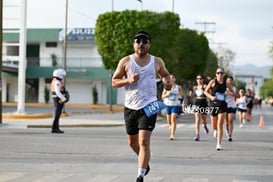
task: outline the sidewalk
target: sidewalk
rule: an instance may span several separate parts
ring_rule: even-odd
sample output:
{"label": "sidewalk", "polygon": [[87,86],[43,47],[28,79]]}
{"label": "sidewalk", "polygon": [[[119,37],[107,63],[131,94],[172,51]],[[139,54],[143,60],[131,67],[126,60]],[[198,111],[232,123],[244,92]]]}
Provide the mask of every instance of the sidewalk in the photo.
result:
{"label": "sidewalk", "polygon": [[[95,105],[73,104],[67,104],[65,108],[66,113],[61,116],[60,121],[60,127],[89,127],[122,126],[124,125],[123,112],[123,106],[119,105],[113,105],[111,113],[109,109],[109,105]],[[51,128],[53,120],[53,113],[54,109],[52,104],[44,104],[30,103],[26,103],[26,114],[19,114],[15,112],[17,106],[16,103],[4,103],[3,105],[2,122],[2,126],[0,123],[0,127],[40,128]],[[190,114],[186,114],[178,116],[177,122],[186,123],[190,122],[194,122],[194,115]],[[166,122],[165,116],[158,115],[157,120],[159,122]]]}
{"label": "sidewalk", "polygon": [[[123,113],[119,112],[111,114],[94,114],[74,115],[62,116],[60,119],[60,127],[85,127],[114,126],[119,126],[124,125],[123,117]],[[16,127],[37,128],[51,128],[53,120],[52,118],[39,118],[35,119],[4,119],[3,122],[2,126],[5,127]]]}
{"label": "sidewalk", "polygon": [[[66,104],[66,113],[61,116],[60,121],[60,127],[76,127],[109,126],[119,126],[124,125],[123,114],[123,107],[115,105],[112,108],[112,112],[109,112],[109,105],[90,105],[70,104]],[[53,120],[53,114],[54,109],[52,104],[44,104],[30,103],[26,103],[26,110],[27,112],[23,114],[19,114],[15,112],[16,108],[16,103],[4,103],[3,107],[9,108],[3,110],[10,110],[13,112],[6,112],[2,113],[2,123],[1,127],[24,127],[22,128],[40,127],[51,128]]]}
{"label": "sidewalk", "polygon": [[[103,127],[122,126],[124,125],[123,110],[123,106],[117,105],[112,105],[112,112],[109,112],[109,105],[91,105],[71,104],[67,104],[65,108],[67,114],[63,114],[60,119],[60,128],[65,127]],[[16,103],[4,103],[3,106],[2,120],[2,124],[0,124],[0,127],[29,128],[51,128],[53,120],[53,113],[54,109],[52,104],[44,104],[30,103],[26,103],[26,114],[19,114],[15,112],[17,106]],[[189,114],[179,116],[177,122],[190,122],[194,121],[194,115]],[[157,122],[167,122],[164,116],[158,115]]]}

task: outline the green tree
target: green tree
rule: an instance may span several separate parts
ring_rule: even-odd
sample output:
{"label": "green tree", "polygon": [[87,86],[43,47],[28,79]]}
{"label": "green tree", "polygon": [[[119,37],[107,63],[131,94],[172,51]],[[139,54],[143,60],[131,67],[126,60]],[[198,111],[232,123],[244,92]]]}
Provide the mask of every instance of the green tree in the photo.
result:
{"label": "green tree", "polygon": [[208,62],[208,58],[209,50],[208,41],[204,34],[198,34],[196,31],[188,29],[181,29],[176,36],[176,43],[174,47],[173,48],[173,60],[164,60],[167,64],[167,68],[173,72],[176,76],[178,78],[182,78],[188,80],[195,78],[196,74],[200,73],[204,73],[206,66]]}
{"label": "green tree", "polygon": [[271,78],[266,80],[262,86],[260,87],[259,92],[260,96],[264,98],[273,97],[273,68],[271,68]]}
{"label": "green tree", "polygon": [[273,78],[269,79],[266,81],[264,83],[260,88],[259,91],[259,95],[263,98],[273,97],[273,79],[271,79]]}
{"label": "green tree", "polygon": [[147,11],[131,11],[128,10],[120,12],[112,12],[101,14],[96,23],[95,35],[99,53],[102,57],[104,65],[106,69],[115,69],[120,59],[125,56],[133,53],[132,39],[137,30],[146,30],[151,34],[152,40],[152,45],[150,51],[151,54],[161,57],[164,61],[170,73],[176,75],[178,80],[182,78],[186,80],[189,80],[194,78],[197,73],[204,73],[208,62],[209,51],[208,41],[204,34],[199,34],[196,31],[188,29],[180,29],[180,19],[177,14],[170,12],[158,13]]}
{"label": "green tree", "polygon": [[44,97],[45,103],[48,103],[50,98],[49,99],[50,95],[50,92],[48,88],[46,87],[48,86],[45,86],[44,91]]}
{"label": "green tree", "polygon": [[155,55],[162,57],[163,60],[168,59],[173,55],[171,49],[175,39],[175,35],[176,35],[180,25],[180,20],[178,15],[170,12],[158,13],[147,11],[141,11],[127,10],[120,12],[110,12],[99,15],[96,23],[95,34],[99,53],[102,57],[104,65],[106,69],[115,69],[120,59],[125,56],[132,53],[134,51],[132,46],[133,42],[132,39],[135,33],[139,30],[145,30],[151,34],[152,40],[152,46],[150,52]]}
{"label": "green tree", "polygon": [[242,89],[246,90],[246,83],[242,81],[235,79],[234,82],[234,84],[238,90]]}
{"label": "green tree", "polygon": [[93,104],[97,104],[98,100],[98,92],[96,87],[95,85],[92,89],[93,100]]}
{"label": "green tree", "polygon": [[215,73],[218,67],[218,59],[215,53],[211,50],[209,50],[208,59],[208,61],[204,72],[204,76],[206,76],[208,80],[209,80],[215,77]]}
{"label": "green tree", "polygon": [[[259,92],[261,97],[265,98],[269,97],[273,97],[273,68],[271,68],[271,78],[265,81],[264,83],[260,88]],[[273,60],[273,41],[271,41],[270,44],[271,44],[269,50],[269,55]]]}

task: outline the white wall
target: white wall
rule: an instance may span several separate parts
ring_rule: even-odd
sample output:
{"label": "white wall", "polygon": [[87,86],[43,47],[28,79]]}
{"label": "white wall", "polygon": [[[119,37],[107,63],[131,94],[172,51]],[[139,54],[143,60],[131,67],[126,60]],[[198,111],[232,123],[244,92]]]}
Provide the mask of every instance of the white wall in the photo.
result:
{"label": "white wall", "polygon": [[[98,93],[98,104],[106,104],[107,100],[107,88],[106,81],[99,80],[83,79],[67,79],[66,87],[70,94],[70,99],[69,103],[93,104],[92,88],[96,85]],[[97,45],[96,47],[95,41],[68,41],[67,48],[67,66],[98,67],[103,67],[102,60],[97,50]],[[52,66],[51,55],[55,54],[57,57],[58,66],[63,66],[62,60],[63,54],[63,47],[62,42],[57,42],[57,47],[46,47],[46,42],[40,42],[40,66],[46,66],[44,67]],[[5,102],[7,101],[6,95],[7,93],[6,86],[8,83],[10,87],[9,92],[9,96],[10,102],[15,102],[16,100],[18,89],[18,79],[12,77],[10,78],[3,78],[2,100]],[[50,90],[50,84],[46,84],[44,78],[39,78],[38,97],[38,103],[45,103],[44,96],[44,89],[46,85]],[[7,51],[5,45],[2,51]],[[51,93],[49,102],[52,103]]]}
{"label": "white wall", "polygon": [[[45,79],[43,78],[39,78],[39,82],[38,93],[38,102],[41,103],[45,103],[45,99],[44,98],[45,94],[44,89],[45,91],[45,86],[50,90],[51,85],[50,84],[46,84],[45,81]],[[50,95],[50,99],[49,102],[52,102],[52,99]]]}
{"label": "white wall", "polygon": [[98,104],[106,104],[106,99],[104,98],[106,94],[106,84],[103,82],[98,80],[84,79],[79,80],[77,79],[67,79],[66,82],[66,90],[68,90],[70,94],[70,99],[69,103],[88,104],[93,104],[93,97],[92,90],[95,85],[96,85],[97,90],[98,94]]}
{"label": "white wall", "polygon": [[[93,100],[92,89],[95,85],[96,86],[98,94],[98,104],[106,104],[106,94],[107,96],[106,89],[106,84],[104,81],[87,79],[80,79],[82,80],[76,79],[70,79],[69,77],[66,81],[66,90],[69,91],[70,96],[70,100],[69,103],[80,104],[93,104]],[[44,89],[46,85],[50,90],[50,84],[46,84],[44,78],[40,78],[39,81],[39,95],[38,102],[41,103],[45,103],[44,96]],[[51,94],[51,90],[50,93],[50,98],[49,103],[53,103],[53,100]]]}
{"label": "white wall", "polygon": [[[253,77],[251,74],[249,77],[237,75],[235,75],[235,78],[241,81],[246,83],[246,89],[250,88],[251,90],[254,86],[254,89],[256,96],[259,96],[259,90],[262,85],[263,85],[264,81],[264,77],[260,76],[254,76],[254,82],[254,83],[251,82],[251,78]],[[255,86],[255,82],[257,83]]]}
{"label": "white wall", "polygon": [[45,42],[41,42],[40,45],[40,66],[52,66],[52,64],[51,55],[54,54],[57,56],[57,61],[60,66],[62,65],[61,58],[63,57],[62,53],[63,55],[63,50],[62,50],[63,48],[61,44],[58,41],[57,46],[58,47],[46,47],[46,46]]}
{"label": "white wall", "polygon": [[[7,102],[7,93],[9,96],[9,102],[14,102],[18,100],[16,100],[18,95],[17,92],[18,94],[18,79],[14,77],[10,77],[8,78],[3,78],[2,93],[2,102]],[[7,90],[7,85],[9,85],[9,90]]]}
{"label": "white wall", "polygon": [[6,89],[7,85],[6,82],[6,78],[2,78],[2,102],[7,102],[6,94],[7,92],[7,87]]}
{"label": "white wall", "polygon": [[120,87],[122,88],[118,88],[117,91],[117,104],[122,105],[124,104],[125,100],[125,91],[124,87]]}

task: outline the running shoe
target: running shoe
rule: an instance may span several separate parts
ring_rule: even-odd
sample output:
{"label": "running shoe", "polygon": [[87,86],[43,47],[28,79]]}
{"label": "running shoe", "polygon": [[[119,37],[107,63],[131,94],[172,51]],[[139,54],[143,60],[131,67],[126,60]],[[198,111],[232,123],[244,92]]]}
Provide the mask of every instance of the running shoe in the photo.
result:
{"label": "running shoe", "polygon": [[216,149],[217,151],[221,150],[221,145],[219,144],[216,145]]}
{"label": "running shoe", "polygon": [[230,135],[228,138],[229,143],[230,142],[232,142],[232,137]]}
{"label": "running shoe", "polygon": [[247,120],[249,123],[252,119],[252,116],[250,115],[247,116]]}
{"label": "running shoe", "polygon": [[145,176],[149,173],[150,169],[149,163],[146,169]]}
{"label": "running shoe", "polygon": [[142,176],[138,176],[140,177],[137,177],[136,182],[143,182],[144,181]]}
{"label": "running shoe", "polygon": [[169,140],[173,141],[175,138],[174,137],[170,137]]}
{"label": "running shoe", "polygon": [[229,138],[229,134],[227,129],[226,132],[226,137]]}
{"label": "running shoe", "polygon": [[214,130],[213,135],[216,139],[217,136],[217,130]]}
{"label": "running shoe", "polygon": [[200,137],[198,133],[194,138],[195,141],[199,141],[200,139]]}
{"label": "running shoe", "polygon": [[204,125],[204,132],[207,134],[209,134],[209,130],[206,125],[205,127]]}
{"label": "running shoe", "polygon": [[239,128],[242,128],[243,126],[243,124],[240,124]]}

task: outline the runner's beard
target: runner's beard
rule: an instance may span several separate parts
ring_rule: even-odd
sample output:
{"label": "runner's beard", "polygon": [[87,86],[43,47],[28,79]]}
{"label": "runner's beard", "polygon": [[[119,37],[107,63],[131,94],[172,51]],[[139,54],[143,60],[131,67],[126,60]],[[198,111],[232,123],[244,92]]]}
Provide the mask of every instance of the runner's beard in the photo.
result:
{"label": "runner's beard", "polygon": [[139,49],[138,52],[138,54],[142,57],[146,55],[148,51],[147,50],[142,48],[143,49]]}

